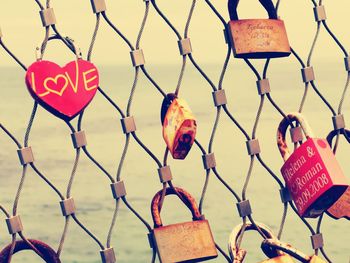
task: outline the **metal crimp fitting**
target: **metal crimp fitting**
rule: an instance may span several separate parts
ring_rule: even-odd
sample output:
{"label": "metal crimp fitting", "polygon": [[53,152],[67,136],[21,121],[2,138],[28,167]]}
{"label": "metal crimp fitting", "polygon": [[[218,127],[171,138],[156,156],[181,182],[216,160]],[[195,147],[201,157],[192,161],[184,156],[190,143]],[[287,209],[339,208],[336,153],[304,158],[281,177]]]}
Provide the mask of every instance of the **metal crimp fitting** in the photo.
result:
{"label": "metal crimp fitting", "polygon": [[302,76],[303,82],[307,83],[311,81],[315,80],[315,76],[313,67],[311,65],[310,67],[306,67],[301,69]]}
{"label": "metal crimp fitting", "polygon": [[178,41],[178,45],[179,49],[181,55],[185,55],[193,53],[192,52],[192,48],[190,38],[184,38],[186,39],[182,39]]}
{"label": "metal crimp fitting", "polygon": [[311,236],[310,236],[313,249],[315,250],[323,247],[324,246],[324,242],[322,233],[317,233],[319,234],[315,234]]}
{"label": "metal crimp fitting", "polygon": [[300,126],[295,127],[290,129],[291,140],[293,143],[297,143],[298,142],[303,141],[303,136],[304,138],[302,127]]}
{"label": "metal crimp fitting", "polygon": [[258,94],[261,95],[266,94],[271,92],[270,86],[269,79],[261,79],[256,82],[257,84]]}
{"label": "metal crimp fitting", "polygon": [[172,180],[172,174],[170,168],[170,166],[164,166],[160,168],[159,167],[158,172],[161,184],[162,183],[168,182]]}
{"label": "metal crimp fitting", "polygon": [[340,115],[333,116],[332,119],[333,124],[334,128],[334,130],[340,130],[345,128],[345,122],[344,115],[342,114],[338,114]]}
{"label": "metal crimp fitting", "polygon": [[127,134],[131,133],[132,132],[136,131],[136,126],[135,121],[133,116],[129,116],[129,117],[122,118],[121,121],[122,128],[124,133]]}
{"label": "metal crimp fitting", "polygon": [[112,193],[114,198],[117,199],[122,198],[120,197],[126,196],[126,190],[125,185],[123,181],[119,181],[110,185],[111,187]]}
{"label": "metal crimp fitting", "polygon": [[8,218],[6,218],[6,222],[9,234],[15,234],[19,232],[23,231],[23,227],[20,216],[18,215]]}
{"label": "metal crimp fitting", "polygon": [[71,196],[71,198],[63,200],[60,201],[60,204],[63,217],[64,216],[68,216],[74,214],[76,210],[74,199]]}
{"label": "metal crimp fitting", "polygon": [[244,217],[248,216],[252,214],[252,211],[251,206],[249,200],[246,200],[239,202],[235,205],[237,205],[238,213],[239,211],[239,216],[243,218]]}
{"label": "metal crimp fitting", "polygon": [[106,5],[105,0],[90,0],[91,2],[93,13],[98,14],[96,13],[100,13],[106,11]]}
{"label": "metal crimp fitting", "polygon": [[292,199],[289,189],[287,187],[283,187],[285,188],[280,189],[280,195],[282,203],[287,203],[293,200]]}
{"label": "metal crimp fitting", "polygon": [[79,131],[71,134],[72,142],[75,149],[77,149],[83,147],[87,145],[86,134],[85,136],[85,131]]}
{"label": "metal crimp fitting", "polygon": [[[349,73],[350,69],[350,57],[345,57],[344,60],[346,72],[347,70]],[[1,34],[0,36],[1,38]]]}
{"label": "metal crimp fitting", "polygon": [[314,7],[314,14],[316,22],[318,22],[323,21],[327,19],[326,13],[324,5],[322,5],[320,6]]}
{"label": "metal crimp fitting", "polygon": [[208,153],[210,154],[202,155],[203,164],[205,169],[208,170],[206,169],[211,169],[215,167],[216,167],[216,161],[214,153]]}
{"label": "metal crimp fitting", "polygon": [[153,233],[148,233],[147,235],[150,248],[153,248],[154,246],[154,242]]}
{"label": "metal crimp fitting", "polygon": [[260,153],[261,151],[259,141],[258,139],[251,139],[253,140],[246,141],[247,150],[249,155],[255,155]]}
{"label": "metal crimp fitting", "polygon": [[114,250],[111,246],[110,248],[107,248],[103,250],[100,250],[100,252],[101,258],[103,263],[114,263],[116,262],[116,258]]}
{"label": "metal crimp fitting", "polygon": [[227,103],[227,99],[226,97],[225,90],[223,89],[222,89],[212,92],[213,99],[214,101],[214,105],[217,107],[224,105],[228,104]]}
{"label": "metal crimp fitting", "polygon": [[21,165],[24,165],[35,162],[34,161],[34,156],[31,147],[25,147],[18,150],[17,151]]}
{"label": "metal crimp fitting", "polygon": [[136,67],[141,66],[145,64],[145,60],[144,56],[143,51],[142,49],[136,49],[138,50],[134,50],[130,52],[130,54],[133,66]]}
{"label": "metal crimp fitting", "polygon": [[225,29],[223,29],[224,39],[226,44],[230,43],[229,42],[229,38],[227,32],[227,30]]}
{"label": "metal crimp fitting", "polygon": [[54,10],[53,8],[46,8],[48,9],[44,9],[39,12],[40,14],[41,19],[43,27],[46,27],[57,24],[56,23],[56,19],[55,15]]}

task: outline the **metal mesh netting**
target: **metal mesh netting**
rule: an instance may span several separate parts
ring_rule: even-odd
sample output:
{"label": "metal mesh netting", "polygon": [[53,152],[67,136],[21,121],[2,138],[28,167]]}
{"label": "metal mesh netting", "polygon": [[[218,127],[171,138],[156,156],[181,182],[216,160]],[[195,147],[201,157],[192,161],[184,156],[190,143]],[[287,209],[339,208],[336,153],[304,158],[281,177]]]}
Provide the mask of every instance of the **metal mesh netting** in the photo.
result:
{"label": "metal mesh netting", "polygon": [[[32,1],[17,8],[28,8],[25,18],[19,18],[18,23],[8,22],[9,14],[2,12],[2,57],[11,67],[2,67],[1,137],[1,208],[6,218],[20,214],[24,230],[1,239],[2,246],[10,243],[11,256],[15,247],[15,241],[21,239],[31,246],[27,238],[41,240],[53,247],[63,262],[100,262],[99,251],[113,247],[119,262],[146,262],[156,260],[155,251],[149,248],[147,237],[153,226],[149,206],[153,195],[168,183],[160,184],[157,169],[170,165],[174,181],[168,182],[169,187],[178,186],[187,190],[196,198],[200,210],[210,222],[220,255],[216,262],[231,262],[227,249],[227,241],[232,228],[240,223],[262,222],[271,227],[279,238],[309,253],[317,253],[329,262],[345,262],[348,258],[349,232],[344,219],[336,221],[325,215],[317,219],[305,219],[298,217],[294,205],[280,202],[279,191],[285,185],[278,168],[283,164],[276,145],[276,131],[279,121],[290,111],[304,112],[318,137],[325,137],[333,130],[332,117],[344,114],[346,120],[348,110],[346,96],[349,80],[349,71],[344,68],[344,60],[348,55],[345,47],[347,32],[343,23],[331,23],[342,14],[345,21],[347,3],[306,1],[294,3],[275,2],[278,14],[285,20],[293,53],[289,58],[261,61],[233,59],[230,45],[225,43],[223,31],[228,20],[226,3],[206,0],[179,1],[181,12],[173,12],[173,4],[157,0],[128,3],[106,1],[107,10],[93,14],[89,0],[82,3]],[[99,68],[101,81],[96,97],[86,110],[69,123],[58,119],[33,102],[25,87],[23,70],[34,61],[33,45],[43,39],[39,47],[42,55],[62,64],[74,58],[72,41],[65,35],[71,36],[82,51],[83,58],[92,62]],[[182,162],[172,159],[163,141],[159,113],[164,96],[173,91],[189,103],[197,119],[198,135],[189,156]],[[175,198],[166,198],[162,210],[163,222],[181,222],[190,220],[190,215]],[[247,262],[262,260],[259,233],[239,236],[238,244],[248,249]],[[332,148],[347,175],[347,134],[341,128],[337,133]],[[54,8],[58,23],[43,28],[37,11]],[[36,160],[19,167],[16,150],[30,145]],[[62,217],[59,202],[71,198],[75,199],[76,213]],[[76,149],[72,146],[70,134],[82,131],[86,133],[88,144]],[[109,185],[125,181],[127,195],[114,200]],[[235,203],[250,200],[253,214],[242,218],[238,215]],[[128,52],[137,52],[142,49],[147,63],[132,67]],[[124,134],[119,120],[134,116],[137,130]],[[228,103],[217,107],[213,104],[212,93],[222,90],[226,92]],[[325,4],[329,19],[315,22],[313,8]],[[325,246],[312,252],[310,236],[323,233]],[[177,41],[190,38],[193,51],[183,55],[179,54]],[[246,142],[259,138],[261,153],[249,155],[246,149]],[[314,67],[316,79],[304,83],[300,73],[301,68]],[[259,95],[256,89],[256,82],[269,78],[271,92]],[[203,168],[202,157],[215,152],[216,166],[207,169]],[[13,256],[14,261],[35,262],[36,257],[26,252]],[[296,19],[303,20],[303,28],[289,27]],[[30,37],[27,44],[22,37],[23,30],[33,31]],[[135,23],[125,23],[122,18],[133,14]],[[107,65],[98,66],[103,57],[107,57]],[[289,12],[289,5],[295,5],[298,12]],[[1,233],[7,233],[5,221],[0,228]],[[67,55],[57,57],[54,50],[59,50]],[[242,4],[254,4],[254,12],[260,8],[253,1]],[[6,9],[14,8],[16,3],[6,3]],[[63,43],[50,41],[52,35]]]}

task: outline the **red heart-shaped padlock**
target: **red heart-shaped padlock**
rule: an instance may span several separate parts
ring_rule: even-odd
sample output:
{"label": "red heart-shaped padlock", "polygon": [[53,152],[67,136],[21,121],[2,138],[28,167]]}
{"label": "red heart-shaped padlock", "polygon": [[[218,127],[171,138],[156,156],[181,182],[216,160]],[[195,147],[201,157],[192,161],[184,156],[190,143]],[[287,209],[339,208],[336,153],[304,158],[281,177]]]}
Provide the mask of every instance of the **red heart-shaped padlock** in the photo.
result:
{"label": "red heart-shaped padlock", "polygon": [[41,60],[34,63],[28,68],[26,75],[26,85],[33,98],[41,105],[56,116],[65,120],[71,120],[86,108],[93,98],[97,90],[99,83],[99,76],[97,68],[91,63],[82,59],[77,59],[77,60],[70,62],[62,68],[53,62]]}

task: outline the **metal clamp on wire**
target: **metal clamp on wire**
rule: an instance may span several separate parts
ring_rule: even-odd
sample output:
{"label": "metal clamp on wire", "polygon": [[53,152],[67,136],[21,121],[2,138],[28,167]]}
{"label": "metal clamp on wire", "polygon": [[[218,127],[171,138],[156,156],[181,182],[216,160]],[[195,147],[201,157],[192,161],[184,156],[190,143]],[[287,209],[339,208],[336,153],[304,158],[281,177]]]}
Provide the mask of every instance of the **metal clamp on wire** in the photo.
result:
{"label": "metal clamp on wire", "polygon": [[93,13],[97,14],[102,12],[106,11],[106,5],[105,0],[89,0],[91,1],[91,5],[92,7]]}
{"label": "metal clamp on wire", "polygon": [[34,156],[31,147],[25,147],[18,150],[17,151],[21,165],[24,165],[35,162],[34,161]]}
{"label": "metal clamp on wire", "polygon": [[23,231],[23,227],[20,216],[18,215],[11,217],[6,219],[6,222],[9,234],[15,234],[19,232]]}
{"label": "metal clamp on wire", "polygon": [[[344,58],[345,68],[348,73],[350,70],[350,57],[346,57]],[[1,37],[1,29],[0,31],[0,39]]]}
{"label": "metal clamp on wire", "polygon": [[244,217],[248,216],[252,214],[252,209],[250,203],[250,201],[249,200],[245,200],[240,202],[239,201],[236,205],[239,213],[239,216],[243,218]]}
{"label": "metal clamp on wire", "polygon": [[247,150],[249,155],[255,155],[260,153],[261,151],[259,141],[258,139],[251,139],[253,140],[246,141]]}
{"label": "metal clamp on wire", "polygon": [[202,158],[204,167],[206,170],[211,169],[216,167],[216,161],[214,153],[208,153],[210,154],[202,155]]}
{"label": "metal clamp on wire", "polygon": [[229,38],[226,27],[224,30],[223,28],[224,39],[226,44],[229,44]]}
{"label": "metal clamp on wire", "polygon": [[64,216],[68,216],[74,214],[76,210],[74,199],[72,197],[64,200],[61,200],[60,203],[62,214]]}
{"label": "metal clamp on wire", "polygon": [[313,249],[315,250],[323,247],[324,246],[324,242],[322,233],[317,233],[319,234],[315,234],[311,236],[310,236]]}
{"label": "metal clamp on wire", "polygon": [[192,52],[192,48],[190,38],[184,38],[186,39],[182,39],[178,41],[178,45],[180,53],[183,56],[189,54],[193,53]]}
{"label": "metal clamp on wire", "polygon": [[321,6],[314,7],[314,14],[316,22],[318,22],[323,21],[327,19],[326,13],[324,5],[319,5]]}
{"label": "metal clamp on wire", "polygon": [[269,79],[261,79],[256,82],[257,84],[258,94],[261,95],[266,94],[271,92],[270,86]]}
{"label": "metal clamp on wire", "polygon": [[78,149],[79,148],[83,147],[87,145],[87,141],[86,138],[85,131],[79,131],[71,134],[71,136],[74,148]]}
{"label": "metal clamp on wire", "polygon": [[43,27],[47,27],[53,25],[55,25],[57,21],[55,16],[54,9],[52,8],[46,8],[48,9],[44,9],[39,12],[40,14],[41,19]]}
{"label": "metal clamp on wire", "polygon": [[142,49],[136,49],[138,50],[134,50],[130,52],[130,54],[132,62],[133,67],[136,67],[141,66],[145,64],[145,60],[144,56],[143,51]]}
{"label": "metal clamp on wire", "polygon": [[213,92],[212,93],[213,99],[214,101],[214,105],[217,107],[221,107],[219,106],[225,105],[227,104],[227,100],[226,96],[225,91],[224,89],[219,89],[221,90],[217,90]]}
{"label": "metal clamp on wire", "polygon": [[103,263],[114,263],[116,262],[116,258],[115,253],[113,247],[109,247],[111,248],[107,248],[103,250],[100,250],[100,252],[101,258]]}
{"label": "metal clamp on wire", "polygon": [[158,173],[160,180],[161,183],[165,183],[171,181],[172,179],[172,174],[170,168],[170,166],[164,166],[158,169]]}
{"label": "metal clamp on wire", "polygon": [[306,67],[301,69],[302,77],[304,83],[307,83],[312,81],[315,80],[315,76],[313,67],[311,65],[310,67]]}
{"label": "metal clamp on wire", "polygon": [[123,181],[119,181],[110,185],[111,187],[112,192],[114,199],[118,199],[122,197],[126,196],[126,190],[125,185]]}
{"label": "metal clamp on wire", "polygon": [[136,126],[135,121],[133,116],[129,116],[121,119],[121,123],[124,134],[128,134],[133,132],[136,131]]}
{"label": "metal clamp on wire", "polygon": [[287,187],[283,187],[285,188],[280,189],[280,195],[282,203],[287,203],[293,200],[292,199],[292,198],[288,188]]}
{"label": "metal clamp on wire", "polygon": [[338,114],[340,115],[333,116],[332,119],[334,130],[340,130],[345,128],[345,122],[344,115],[342,114]]}
{"label": "metal clamp on wire", "polygon": [[292,143],[297,143],[303,141],[304,136],[303,131],[301,126],[296,126],[298,127],[290,128],[290,132],[291,138]]}

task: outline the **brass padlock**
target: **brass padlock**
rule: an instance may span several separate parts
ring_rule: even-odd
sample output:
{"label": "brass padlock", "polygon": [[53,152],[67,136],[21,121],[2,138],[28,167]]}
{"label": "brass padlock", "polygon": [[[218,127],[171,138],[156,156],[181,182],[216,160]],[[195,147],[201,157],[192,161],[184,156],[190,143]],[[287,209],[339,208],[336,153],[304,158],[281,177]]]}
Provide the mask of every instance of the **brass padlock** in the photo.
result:
{"label": "brass padlock", "polygon": [[[236,226],[231,233],[229,240],[228,245],[229,252],[233,263],[242,263],[247,253],[247,251],[241,248],[238,248],[237,244],[238,238],[241,234],[243,230],[243,224],[239,224],[241,225]],[[268,256],[271,258],[260,262],[263,263],[295,263],[292,257],[276,249],[270,250]],[[256,223],[256,226],[248,222],[245,226],[244,231],[255,230],[259,229],[266,237],[273,240],[277,240],[277,239],[271,230],[265,225],[260,223]]]}
{"label": "brass padlock", "polygon": [[267,239],[262,242],[262,243],[261,247],[265,254],[269,256],[270,256],[271,251],[279,250],[282,251],[292,257],[304,263],[327,263],[322,259],[316,255],[309,256],[298,250],[294,248],[290,245],[286,243],[284,243],[276,239]]}
{"label": "brass padlock", "polygon": [[163,137],[165,141],[170,152],[174,159],[184,159],[189,152],[194,142],[196,134],[197,127],[196,120],[191,110],[185,100],[179,98],[174,94],[168,94],[164,99],[162,104],[161,115],[161,119],[163,127]]}
{"label": "brass padlock", "polygon": [[287,35],[286,29],[283,20],[278,19],[277,12],[271,0],[259,0],[260,2],[267,11],[269,15],[269,19],[238,19],[237,8],[239,0],[229,0],[228,3],[230,18],[227,29],[229,40],[233,51],[234,57],[247,59],[250,58],[268,58],[285,57],[291,55],[291,50]]}
{"label": "brass padlock", "polygon": [[199,262],[215,258],[218,256],[212,233],[208,222],[201,214],[193,197],[186,191],[180,188],[166,188],[166,195],[178,193],[184,201],[186,205],[192,212],[193,221],[163,226],[160,216],[159,206],[162,196],[162,191],[159,191],[154,197],[152,201],[151,208],[152,217],[154,222],[154,229],[152,233],[152,246],[155,245],[160,262],[164,263],[185,262]]}

